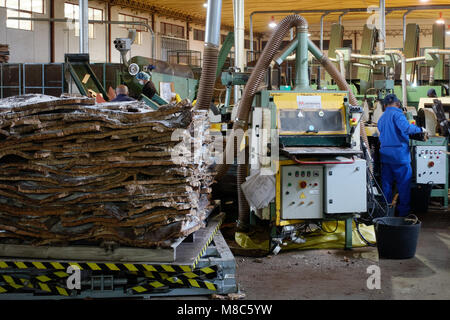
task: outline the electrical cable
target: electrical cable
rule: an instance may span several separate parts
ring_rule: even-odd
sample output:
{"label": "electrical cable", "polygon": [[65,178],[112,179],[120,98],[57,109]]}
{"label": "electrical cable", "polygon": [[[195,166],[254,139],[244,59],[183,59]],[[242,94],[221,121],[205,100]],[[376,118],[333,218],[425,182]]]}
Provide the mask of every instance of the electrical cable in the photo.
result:
{"label": "electrical cable", "polygon": [[362,234],[359,228],[359,224],[355,219],[355,223],[357,232],[362,240],[369,246],[374,247],[376,247],[376,244],[369,242]]}
{"label": "electrical cable", "polygon": [[322,226],[322,222],[318,222],[318,225],[321,230],[326,233],[335,233],[337,231],[339,224],[339,220],[336,219],[336,225],[335,230],[331,231],[333,232],[325,231]]}

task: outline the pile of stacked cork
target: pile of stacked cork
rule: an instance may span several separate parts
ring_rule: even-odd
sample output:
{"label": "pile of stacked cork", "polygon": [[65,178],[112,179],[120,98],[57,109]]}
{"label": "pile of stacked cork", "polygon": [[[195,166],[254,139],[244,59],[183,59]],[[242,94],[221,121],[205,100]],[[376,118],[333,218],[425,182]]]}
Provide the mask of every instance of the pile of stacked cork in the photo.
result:
{"label": "pile of stacked cork", "polygon": [[[166,105],[155,111],[140,102],[122,102],[97,104],[92,99],[69,96],[58,98],[40,95],[23,95],[0,100],[0,243],[21,243],[38,245],[115,242],[127,246],[144,247],[169,246],[174,239],[190,234],[203,226],[203,222],[210,209],[210,186],[213,181],[213,172],[201,156],[209,145],[207,112],[194,110],[189,101],[185,100],[177,104]],[[198,147],[196,157],[173,157],[174,149],[177,156],[191,148],[186,145],[180,146],[180,136],[192,137]]]}
{"label": "pile of stacked cork", "polygon": [[9,60],[9,46],[6,44],[0,44],[0,63],[7,63]]}

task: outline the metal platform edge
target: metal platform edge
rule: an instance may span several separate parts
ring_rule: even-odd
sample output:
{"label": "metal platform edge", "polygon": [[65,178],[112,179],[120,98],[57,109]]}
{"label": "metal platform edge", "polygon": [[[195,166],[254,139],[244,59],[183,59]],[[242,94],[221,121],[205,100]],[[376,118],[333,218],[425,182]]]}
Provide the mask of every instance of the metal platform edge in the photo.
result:
{"label": "metal platform edge", "polygon": [[57,295],[36,295],[32,293],[6,293],[0,294],[0,300],[51,300],[84,299],[126,298],[147,299],[162,297],[203,295],[220,294],[225,294],[237,292],[238,288],[235,275],[236,271],[236,264],[234,256],[228,246],[220,231],[218,229],[207,247],[203,251],[202,255],[197,261],[198,267],[202,268],[214,266],[218,266],[218,274],[216,278],[208,280],[216,286],[218,290],[210,290],[203,288],[190,287],[188,288],[174,288],[165,292],[151,292],[139,294],[134,294],[121,288],[116,288],[112,290],[83,290],[77,294],[69,296]]}

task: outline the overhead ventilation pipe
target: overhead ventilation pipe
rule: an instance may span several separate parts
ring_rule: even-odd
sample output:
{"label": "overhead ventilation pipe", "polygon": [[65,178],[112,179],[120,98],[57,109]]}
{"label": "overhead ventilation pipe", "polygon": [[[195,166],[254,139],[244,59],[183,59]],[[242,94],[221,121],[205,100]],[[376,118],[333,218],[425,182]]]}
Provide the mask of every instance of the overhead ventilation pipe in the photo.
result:
{"label": "overhead ventilation pipe", "polygon": [[205,44],[203,61],[202,72],[200,80],[197,98],[197,102],[195,108],[202,110],[208,110],[212,101],[214,88],[216,77],[216,72],[220,41],[221,14],[222,4],[222,0],[208,0],[207,14],[205,36]]}

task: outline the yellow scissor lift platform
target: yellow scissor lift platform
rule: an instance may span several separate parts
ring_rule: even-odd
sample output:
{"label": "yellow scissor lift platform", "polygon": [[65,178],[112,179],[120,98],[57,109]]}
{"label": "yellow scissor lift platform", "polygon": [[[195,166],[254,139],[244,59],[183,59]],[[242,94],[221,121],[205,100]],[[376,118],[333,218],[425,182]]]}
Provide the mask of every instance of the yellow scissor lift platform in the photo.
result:
{"label": "yellow scissor lift platform", "polygon": [[[146,298],[154,296],[168,296],[201,295],[216,293],[221,294],[236,292],[237,288],[235,278],[235,259],[219,230],[224,217],[223,212],[208,218],[207,226],[197,231],[190,236],[177,243],[177,253],[173,261],[135,261],[131,259],[127,261],[121,260],[109,261],[99,259],[95,260],[79,259],[75,257],[70,260],[14,257],[10,248],[10,257],[0,256],[0,300],[12,299],[16,300],[53,299],[117,298]],[[74,286],[68,284],[75,274],[70,271],[74,268],[80,269],[80,289],[69,289]],[[6,250],[3,244],[2,251]]]}

